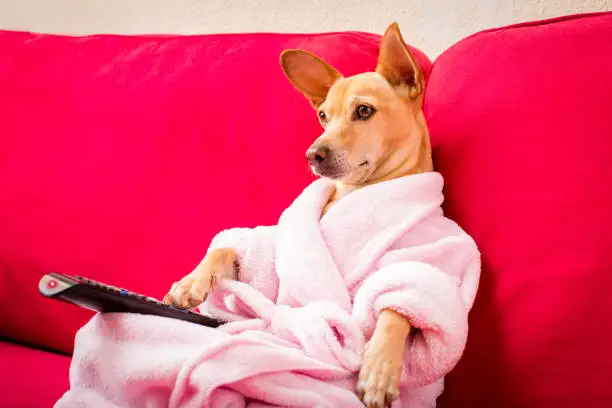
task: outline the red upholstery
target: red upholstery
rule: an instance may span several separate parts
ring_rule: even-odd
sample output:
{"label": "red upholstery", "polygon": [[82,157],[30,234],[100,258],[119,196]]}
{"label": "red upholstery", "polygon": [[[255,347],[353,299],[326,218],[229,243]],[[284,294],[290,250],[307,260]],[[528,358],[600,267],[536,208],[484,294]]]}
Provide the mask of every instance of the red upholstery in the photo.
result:
{"label": "red upholstery", "polygon": [[[212,235],[221,228],[271,223],[311,177],[302,159],[303,152],[320,130],[307,102],[289,85],[278,68],[278,53],[284,48],[303,47],[321,55],[347,75],[374,68],[378,36],[355,33],[316,35],[232,35],[185,37],[127,37],[111,36],[72,38],[0,32],[0,319],[0,335],[70,351],[75,330],[90,315],[79,309],[41,298],[35,284],[43,273],[53,270],[84,275],[160,297],[171,282],[197,264]],[[476,34],[451,48],[436,61],[427,89],[426,108],[437,166],[447,179],[447,214],[461,223],[475,238],[483,253],[484,267],[481,287],[471,319],[471,332],[465,357],[447,379],[447,387],[439,407],[604,408],[612,399],[612,389],[605,384],[612,362],[608,339],[612,334],[607,322],[612,300],[608,293],[612,279],[610,226],[612,131],[612,46],[612,13],[534,23]],[[67,386],[67,358],[0,342],[3,373],[0,406],[49,406]],[[417,54],[428,72],[426,57]]]}
{"label": "red upholstery", "polygon": [[433,67],[426,95],[426,111],[438,168],[446,178],[447,213],[471,233],[483,252],[484,269],[480,289],[473,312],[467,350],[457,369],[450,374],[440,407],[542,408],[609,407],[612,395],[608,380],[612,367],[612,327],[610,323],[612,275],[612,188],[612,13],[527,24],[477,34],[455,45],[438,58]]}
{"label": "red upholstery", "polygon": [[0,407],[13,408],[34,408],[51,407],[69,387],[68,375],[70,358],[65,356],[10,343],[0,341],[0,360],[1,364],[0,377]]}

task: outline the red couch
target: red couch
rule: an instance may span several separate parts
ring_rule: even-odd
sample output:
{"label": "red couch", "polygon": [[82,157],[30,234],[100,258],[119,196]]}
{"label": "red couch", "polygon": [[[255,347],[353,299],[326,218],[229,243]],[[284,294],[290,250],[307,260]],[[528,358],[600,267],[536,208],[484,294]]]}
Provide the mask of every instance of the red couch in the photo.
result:
{"label": "red couch", "polygon": [[[75,332],[91,313],[41,297],[36,282],[48,270],[80,274],[157,297],[199,261],[213,234],[222,228],[272,223],[311,178],[302,153],[321,130],[307,102],[287,83],[278,66],[278,53],[285,48],[304,48],[324,57],[347,76],[375,67],[379,36],[362,33],[339,33],[312,35],[100,36],[77,38],[0,31],[0,337],[0,407],[48,407],[68,388],[69,355]],[[471,332],[464,358],[449,376],[439,407],[608,407],[612,397],[606,378],[612,370],[611,326],[612,214],[612,101],[612,12],[543,21],[486,31],[460,41],[431,64],[421,52],[416,54],[428,77],[425,104],[437,169],[446,177],[445,211],[473,236],[483,253],[483,277],[471,318]]]}

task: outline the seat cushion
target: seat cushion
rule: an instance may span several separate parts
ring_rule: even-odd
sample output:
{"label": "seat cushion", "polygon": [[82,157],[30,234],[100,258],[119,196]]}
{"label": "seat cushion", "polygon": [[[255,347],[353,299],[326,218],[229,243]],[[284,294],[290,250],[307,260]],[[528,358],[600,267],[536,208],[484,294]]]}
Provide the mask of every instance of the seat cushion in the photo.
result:
{"label": "seat cushion", "polygon": [[442,54],[434,63],[426,93],[426,114],[431,133],[436,165],[446,179],[446,211],[474,237],[483,255],[483,277],[473,312],[467,350],[457,369],[448,376],[446,390],[440,401],[440,407],[598,408],[611,406],[612,388],[607,383],[612,367],[612,325],[608,324],[612,307],[612,233],[612,159],[612,12],[563,18],[487,31],[463,40]]}
{"label": "seat cushion", "polygon": [[35,349],[0,340],[0,360],[2,364],[2,374],[0,384],[0,407],[19,408],[51,407],[68,389],[69,385],[68,374],[70,361],[69,357]]}
{"label": "seat cushion", "polygon": [[[202,258],[213,235],[224,228],[275,224],[282,211],[312,178],[303,154],[321,131],[316,115],[304,97],[295,90],[280,70],[279,54],[285,48],[302,48],[320,55],[346,75],[374,69],[377,60],[379,36],[365,33],[208,35],[204,36],[92,36],[79,38],[0,31],[0,177],[0,281],[9,289],[0,293],[0,334],[70,353],[76,329],[90,316],[90,312],[41,297],[36,286],[42,274],[53,271],[84,276],[159,298],[163,296],[172,283],[191,271]],[[421,52],[415,54],[426,72],[430,63]]]}

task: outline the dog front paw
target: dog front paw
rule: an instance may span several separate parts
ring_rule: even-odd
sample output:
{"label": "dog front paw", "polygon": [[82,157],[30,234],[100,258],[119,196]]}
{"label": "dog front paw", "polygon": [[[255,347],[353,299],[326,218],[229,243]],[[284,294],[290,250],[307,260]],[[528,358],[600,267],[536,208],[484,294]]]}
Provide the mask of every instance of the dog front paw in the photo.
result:
{"label": "dog front paw", "polygon": [[236,279],[238,266],[236,253],[231,249],[222,248],[213,251],[208,255],[205,258],[195,270],[178,282],[175,282],[168,293],[164,296],[163,303],[184,309],[194,308],[203,303],[210,291],[214,290],[215,286],[219,280],[226,279]]}
{"label": "dog front paw", "polygon": [[373,338],[367,345],[364,354],[362,367],[360,371],[357,386],[357,392],[359,397],[367,408],[380,408],[391,407],[392,403],[399,395],[400,378],[402,366],[403,348],[395,346]]}
{"label": "dog front paw", "polygon": [[179,281],[174,283],[168,293],[163,300],[164,303],[182,309],[190,309],[199,306],[204,300],[211,287],[211,276],[203,274],[189,274]]}

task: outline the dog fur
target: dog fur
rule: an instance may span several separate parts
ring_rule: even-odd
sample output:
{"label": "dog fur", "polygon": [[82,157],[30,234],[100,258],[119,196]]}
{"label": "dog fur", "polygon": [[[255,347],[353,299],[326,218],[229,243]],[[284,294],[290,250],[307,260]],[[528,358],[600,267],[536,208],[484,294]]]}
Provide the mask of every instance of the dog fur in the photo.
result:
{"label": "dog fur", "polygon": [[[324,131],[308,149],[306,156],[315,174],[334,180],[336,187],[335,192],[325,207],[323,213],[349,193],[364,186],[414,174],[433,171],[429,134],[422,109],[424,86],[424,77],[414,57],[403,40],[397,24],[393,23],[387,29],[381,42],[378,64],[375,71],[344,78],[338,71],[316,56],[302,50],[286,50],[281,54],[280,63],[288,79],[310,102],[316,111]],[[389,406],[398,395],[403,356],[411,327],[407,318],[392,310],[383,310],[379,315],[375,331],[365,349],[356,392],[367,407]],[[239,279],[239,263],[235,252],[230,247],[213,251],[189,274],[171,287],[163,302],[183,308],[193,308],[201,304],[219,279]]]}

